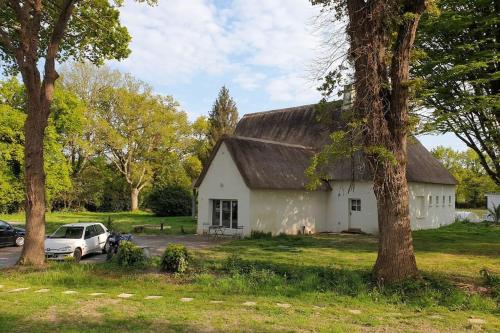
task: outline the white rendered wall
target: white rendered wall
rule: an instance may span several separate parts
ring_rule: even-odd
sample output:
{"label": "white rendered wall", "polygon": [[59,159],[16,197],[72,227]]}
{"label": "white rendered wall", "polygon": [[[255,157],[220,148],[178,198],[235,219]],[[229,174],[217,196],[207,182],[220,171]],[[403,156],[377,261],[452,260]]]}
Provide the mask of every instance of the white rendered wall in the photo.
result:
{"label": "white rendered wall", "polygon": [[211,199],[217,199],[238,200],[238,226],[244,226],[244,234],[250,234],[249,221],[249,214],[250,192],[239,172],[224,142],[220,147],[209,168],[198,190],[198,219],[197,230],[198,234],[203,233],[204,223],[212,224],[212,204]]}
{"label": "white rendered wall", "polygon": [[250,194],[250,224],[252,230],[268,232],[275,234],[285,233],[288,234],[297,234],[305,226],[306,233],[316,233],[324,230],[324,226],[327,208],[327,198],[330,193],[323,191],[314,191],[310,192],[299,190],[252,190]]}
{"label": "white rendered wall", "polygon": [[492,210],[499,205],[500,205],[500,194],[487,194],[487,208]]}
{"label": "white rendered wall", "polygon": [[[358,228],[365,232],[374,234],[378,233],[378,223],[376,199],[373,191],[371,182],[357,182],[353,183],[346,181],[337,181],[331,183],[332,191],[328,200],[328,211],[326,217],[326,231],[340,232],[348,229],[349,219],[349,199],[360,199],[362,208],[358,218],[353,220],[355,222],[350,228]],[[420,183],[409,183],[409,198],[411,225],[413,230],[435,228],[452,223],[454,220],[455,204],[455,185],[449,185],[430,184]],[[436,206],[436,196],[439,196],[439,204]],[[432,196],[432,205],[429,205],[429,197]],[[443,205],[443,195],[445,200]]]}
{"label": "white rendered wall", "polygon": [[[441,226],[450,224],[454,222],[455,214],[455,186],[453,185],[430,184],[420,183],[409,183],[409,196],[411,223],[412,230],[437,228]],[[419,196],[424,197],[424,208],[419,217],[416,211],[418,208],[417,197]],[[436,197],[438,197],[439,203],[436,205]],[[432,195],[432,206],[430,203],[430,198]],[[443,202],[443,196],[445,201]]]}

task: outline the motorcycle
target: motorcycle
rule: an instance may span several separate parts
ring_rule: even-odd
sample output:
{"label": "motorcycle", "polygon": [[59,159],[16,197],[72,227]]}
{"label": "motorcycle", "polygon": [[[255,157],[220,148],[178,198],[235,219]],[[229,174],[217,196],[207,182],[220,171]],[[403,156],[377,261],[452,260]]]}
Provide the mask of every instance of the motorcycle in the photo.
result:
{"label": "motorcycle", "polygon": [[120,242],[125,241],[132,241],[133,238],[131,234],[123,234],[116,232],[112,231],[107,240],[105,246],[105,251],[107,255],[107,260],[111,260],[113,256],[117,253],[120,245]]}

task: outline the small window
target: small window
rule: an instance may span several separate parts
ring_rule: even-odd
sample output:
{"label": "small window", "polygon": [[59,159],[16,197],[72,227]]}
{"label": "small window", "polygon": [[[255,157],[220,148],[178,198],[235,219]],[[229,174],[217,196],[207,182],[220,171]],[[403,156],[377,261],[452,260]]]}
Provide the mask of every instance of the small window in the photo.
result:
{"label": "small window", "polygon": [[351,199],[351,211],[361,211],[361,200],[359,199]]}
{"label": "small window", "polygon": [[436,207],[439,206],[439,196],[434,197],[436,198]]}
{"label": "small window", "polygon": [[424,196],[417,196],[416,199],[416,217],[419,218],[424,218],[425,216],[425,211]]}
{"label": "small window", "polygon": [[452,204],[452,196],[451,195],[447,198],[449,199],[448,202],[449,206],[453,205]]}
{"label": "small window", "polygon": [[429,207],[432,207],[433,203],[433,198],[431,194],[429,197]]}

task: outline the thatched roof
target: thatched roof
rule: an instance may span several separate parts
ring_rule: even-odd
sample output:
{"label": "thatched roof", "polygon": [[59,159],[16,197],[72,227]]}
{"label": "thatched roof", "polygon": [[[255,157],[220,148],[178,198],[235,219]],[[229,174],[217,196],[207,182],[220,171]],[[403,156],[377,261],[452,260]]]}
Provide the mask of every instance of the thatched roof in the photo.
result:
{"label": "thatched roof", "polygon": [[[248,187],[254,189],[303,189],[308,182],[305,172],[310,163],[311,157],[325,144],[329,142],[329,134],[333,128],[342,128],[341,113],[340,108],[333,106],[327,113],[331,121],[326,123],[317,121],[318,113],[314,105],[308,105],[299,107],[249,114],[245,115],[238,123],[234,136],[224,137],[213,150],[211,160],[222,143],[226,144],[234,161]],[[456,184],[455,180],[445,167],[429,153],[417,139],[411,138],[408,145],[408,156],[407,177],[408,181],[439,184]],[[360,153],[353,157],[337,161],[328,166],[328,173],[333,180],[371,180],[372,176]],[[206,173],[204,169],[194,187],[199,187]],[[330,187],[325,183],[318,190],[326,190]],[[211,165],[210,159],[206,169]]]}

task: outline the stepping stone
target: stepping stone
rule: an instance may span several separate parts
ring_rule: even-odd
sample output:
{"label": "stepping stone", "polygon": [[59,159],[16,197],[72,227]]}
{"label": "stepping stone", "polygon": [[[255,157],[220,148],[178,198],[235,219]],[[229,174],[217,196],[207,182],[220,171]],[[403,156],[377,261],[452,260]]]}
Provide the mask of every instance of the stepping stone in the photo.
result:
{"label": "stepping stone", "polygon": [[286,303],[276,303],[276,306],[282,308],[290,308],[291,306],[290,304]]}
{"label": "stepping stone", "polygon": [[77,294],[78,292],[77,291],[70,290],[62,292],[64,294]]}
{"label": "stepping stone", "polygon": [[50,289],[40,289],[36,291],[34,292],[36,293],[46,293],[50,291]]}
{"label": "stepping stone", "polygon": [[26,288],[19,288],[8,291],[11,292],[19,292],[31,289],[28,287]]}
{"label": "stepping stone", "polygon": [[219,304],[223,303],[223,301],[213,300],[211,301],[210,302],[210,303],[215,304]]}
{"label": "stepping stone", "polygon": [[99,296],[104,295],[107,293],[96,292],[95,293],[91,293],[90,296]]}
{"label": "stepping stone", "polygon": [[121,294],[120,294],[116,297],[123,298],[129,298],[133,296],[133,294],[123,293]]}
{"label": "stepping stone", "polygon": [[255,306],[258,304],[255,302],[251,302],[249,301],[244,303],[241,305],[248,306]]}
{"label": "stepping stone", "polygon": [[349,311],[349,313],[353,314],[358,315],[362,313],[360,310],[352,309],[347,311]]}
{"label": "stepping stone", "polygon": [[183,302],[189,302],[193,301],[193,298],[181,298],[180,301]]}
{"label": "stepping stone", "polygon": [[429,318],[434,319],[443,319],[443,317],[439,315],[432,315],[430,316],[429,317]]}
{"label": "stepping stone", "polygon": [[160,296],[152,295],[150,296],[146,296],[145,299],[148,300],[160,299],[164,296]]}
{"label": "stepping stone", "polygon": [[319,310],[324,310],[325,308],[326,307],[315,306],[317,305],[313,306],[314,309]]}
{"label": "stepping stone", "polygon": [[0,289],[1,289],[5,286],[2,285],[0,285]]}
{"label": "stepping stone", "polygon": [[478,318],[472,318],[468,319],[468,321],[470,324],[475,324],[479,325],[487,323],[486,322],[485,320]]}

